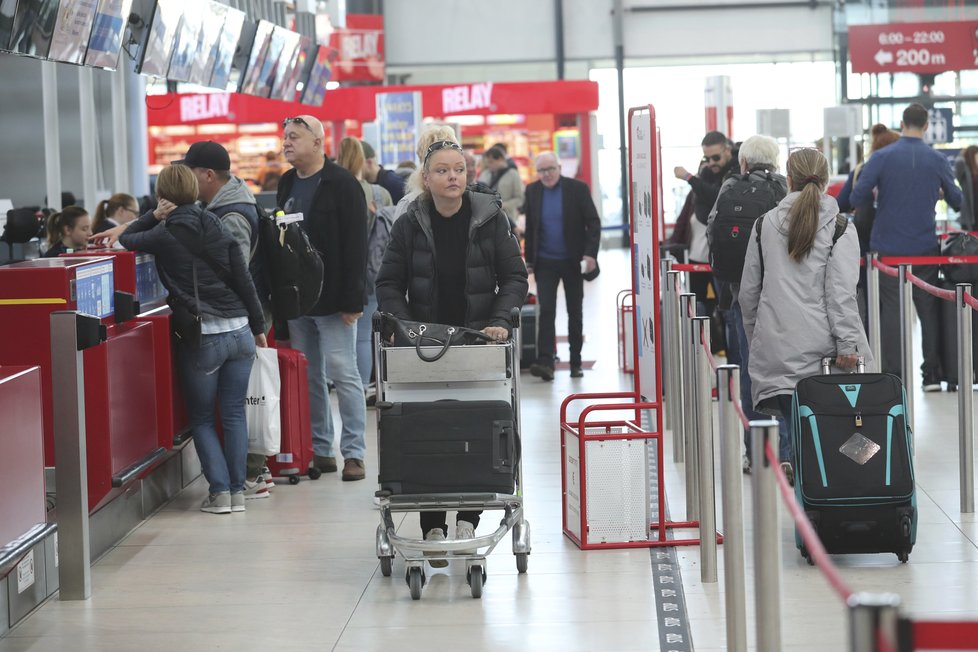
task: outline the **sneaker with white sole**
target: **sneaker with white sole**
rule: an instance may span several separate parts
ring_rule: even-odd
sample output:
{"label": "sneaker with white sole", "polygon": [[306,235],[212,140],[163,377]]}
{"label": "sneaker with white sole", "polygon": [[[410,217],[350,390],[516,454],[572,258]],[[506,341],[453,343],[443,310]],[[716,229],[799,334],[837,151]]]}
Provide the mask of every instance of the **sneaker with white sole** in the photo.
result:
{"label": "sneaker with white sole", "polygon": [[270,493],[267,484],[262,475],[259,475],[254,482],[245,480],[243,494],[246,500],[261,499],[265,499],[270,497]]}
{"label": "sneaker with white sole", "polygon": [[215,514],[230,514],[232,510],[231,505],[231,499],[230,492],[221,492],[217,494],[211,494],[202,503],[200,509],[203,512]]}
{"label": "sneaker with white sole", "polygon": [[[425,536],[425,541],[445,541],[446,539],[445,534],[441,528],[433,528]],[[432,568],[443,568],[448,566],[448,559],[432,559],[428,562]],[[446,551],[432,551],[423,553],[427,556],[444,556]]]}
{"label": "sneaker with white sole", "polygon": [[742,460],[742,470],[744,474],[751,474],[752,468],[750,457],[745,453]]}
{"label": "sneaker with white sole", "polygon": [[275,486],[274,478],[268,466],[262,467],[261,475],[266,485],[269,495],[271,495]]}
{"label": "sneaker with white sole", "polygon": [[[460,540],[465,539],[471,539],[475,538],[475,526],[470,522],[463,520],[456,521],[455,538]],[[457,551],[457,554],[464,555],[474,555],[478,551],[475,549],[468,549]]]}
{"label": "sneaker with white sole", "polygon": [[245,496],[243,492],[239,492],[231,494],[230,499],[230,506],[232,512],[244,512],[246,508],[245,507]]}

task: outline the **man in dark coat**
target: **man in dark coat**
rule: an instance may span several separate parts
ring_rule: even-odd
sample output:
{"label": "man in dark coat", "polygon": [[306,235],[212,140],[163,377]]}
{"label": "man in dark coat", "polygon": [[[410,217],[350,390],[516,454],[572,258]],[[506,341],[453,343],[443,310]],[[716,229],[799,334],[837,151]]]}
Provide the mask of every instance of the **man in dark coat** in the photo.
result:
{"label": "man in dark coat", "polygon": [[536,277],[539,307],[538,338],[538,359],[531,367],[531,373],[549,382],[554,378],[556,296],[558,285],[563,282],[567,310],[571,377],[583,376],[581,353],[583,338],[583,280],[597,271],[597,258],[601,234],[601,222],[587,185],[581,181],[561,176],[558,160],[553,152],[544,152],[537,157],[535,164],[539,179],[526,188],[524,211],[526,217],[525,252],[527,263]]}

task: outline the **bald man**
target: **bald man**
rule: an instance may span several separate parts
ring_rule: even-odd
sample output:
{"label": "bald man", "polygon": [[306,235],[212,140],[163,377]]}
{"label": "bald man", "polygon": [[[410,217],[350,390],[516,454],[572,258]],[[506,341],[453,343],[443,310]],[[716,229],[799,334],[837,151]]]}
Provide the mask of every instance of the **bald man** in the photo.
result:
{"label": "bald man", "polygon": [[562,176],[557,158],[551,151],[538,155],[535,164],[538,180],[527,186],[523,211],[526,216],[525,253],[527,265],[535,274],[539,306],[538,339],[538,360],[531,367],[531,373],[545,381],[552,381],[554,377],[556,300],[558,286],[563,283],[568,319],[568,338],[570,349],[570,375],[575,378],[583,376],[581,354],[583,339],[583,276],[595,271],[601,233],[601,223],[587,184],[580,181]]}
{"label": "bald man", "polygon": [[324,131],[321,122],[312,116],[304,115],[284,120],[284,156],[293,167],[281,177],[277,193],[277,203],[288,214],[302,215],[300,224],[324,260],[324,279],[322,292],[318,302],[307,315],[289,321],[288,330],[292,345],[307,356],[314,459],[314,466],[324,473],[336,472],[338,468],[333,448],[334,428],[327,386],[328,377],[336,386],[342,429],[339,449],[344,459],[342,480],[364,480],[365,429],[366,409],[362,384],[357,365],[356,348],[357,321],[361,316],[364,304],[367,237],[365,218],[367,211],[365,196],[359,182],[348,171],[326,159],[324,152]]}

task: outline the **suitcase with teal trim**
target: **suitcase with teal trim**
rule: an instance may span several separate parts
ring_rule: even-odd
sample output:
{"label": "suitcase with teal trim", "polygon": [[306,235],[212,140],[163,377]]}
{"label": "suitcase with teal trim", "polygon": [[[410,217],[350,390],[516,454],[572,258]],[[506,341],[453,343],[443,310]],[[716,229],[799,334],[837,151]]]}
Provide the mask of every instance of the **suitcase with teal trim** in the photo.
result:
{"label": "suitcase with teal trim", "polygon": [[[902,562],[906,562],[915,542],[917,517],[911,434],[906,421],[906,402],[903,383],[892,374],[856,373],[814,376],[798,382],[793,398],[792,413],[796,495],[828,553],[895,553]],[[796,532],[796,543],[804,557],[812,564],[810,556]]]}

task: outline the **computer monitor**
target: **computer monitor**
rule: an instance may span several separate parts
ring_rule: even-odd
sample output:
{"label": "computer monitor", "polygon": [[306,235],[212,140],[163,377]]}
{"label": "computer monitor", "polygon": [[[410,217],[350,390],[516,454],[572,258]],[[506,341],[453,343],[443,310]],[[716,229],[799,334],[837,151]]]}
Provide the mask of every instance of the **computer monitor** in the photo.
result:
{"label": "computer monitor", "polygon": [[53,36],[61,0],[19,0],[16,7],[9,44],[9,51],[39,58],[47,57]]}
{"label": "computer monitor", "polygon": [[151,5],[150,18],[140,54],[137,61],[136,73],[158,77],[165,77],[168,69],[176,34],[179,27],[184,4],[184,0],[157,0],[154,4],[153,0],[149,0]]}
{"label": "computer monitor", "polygon": [[261,65],[257,83],[252,94],[258,96],[267,98],[271,96],[271,92],[275,81],[277,71],[281,63],[283,51],[289,30],[274,25],[266,55]]}
{"label": "computer monitor", "polygon": [[240,79],[239,92],[246,94],[255,95],[260,84],[260,78],[264,61],[266,59],[271,42],[275,25],[268,21],[260,20],[257,25],[248,60]]}
{"label": "computer monitor", "polygon": [[59,9],[48,55],[49,59],[66,63],[79,64],[83,62],[94,23],[98,4],[96,0],[78,1],[64,0]]}
{"label": "computer monitor", "polygon": [[210,79],[204,83],[208,86],[226,91],[230,82],[232,65],[242,32],[245,20],[244,12],[231,8],[227,8],[224,24],[213,53],[214,66]]}
{"label": "computer monitor", "polygon": [[193,58],[189,80],[192,84],[207,85],[211,79],[215,62],[214,54],[221,35],[228,10],[228,6],[212,1],[202,3],[203,7],[198,41],[195,54]]}
{"label": "computer monitor", "polygon": [[86,54],[84,63],[88,66],[115,70],[118,65],[125,30],[131,11],[133,0],[100,0]]}
{"label": "computer monitor", "polygon": [[276,32],[282,33],[284,42],[270,95],[272,99],[278,99],[288,101],[294,101],[296,92],[297,75],[296,71],[302,51],[302,37],[297,33],[287,30],[276,28]]}
{"label": "computer monitor", "polygon": [[192,0],[184,4],[181,23],[175,39],[169,67],[166,77],[172,81],[186,82],[190,80],[192,68],[197,51],[203,19],[203,12],[208,9],[207,5],[202,5]]}
{"label": "computer monitor", "polygon": [[332,62],[335,58],[335,51],[325,46],[318,46],[318,50],[307,81],[304,85],[301,103],[314,106],[322,106],[326,90],[326,84],[330,81]]}

